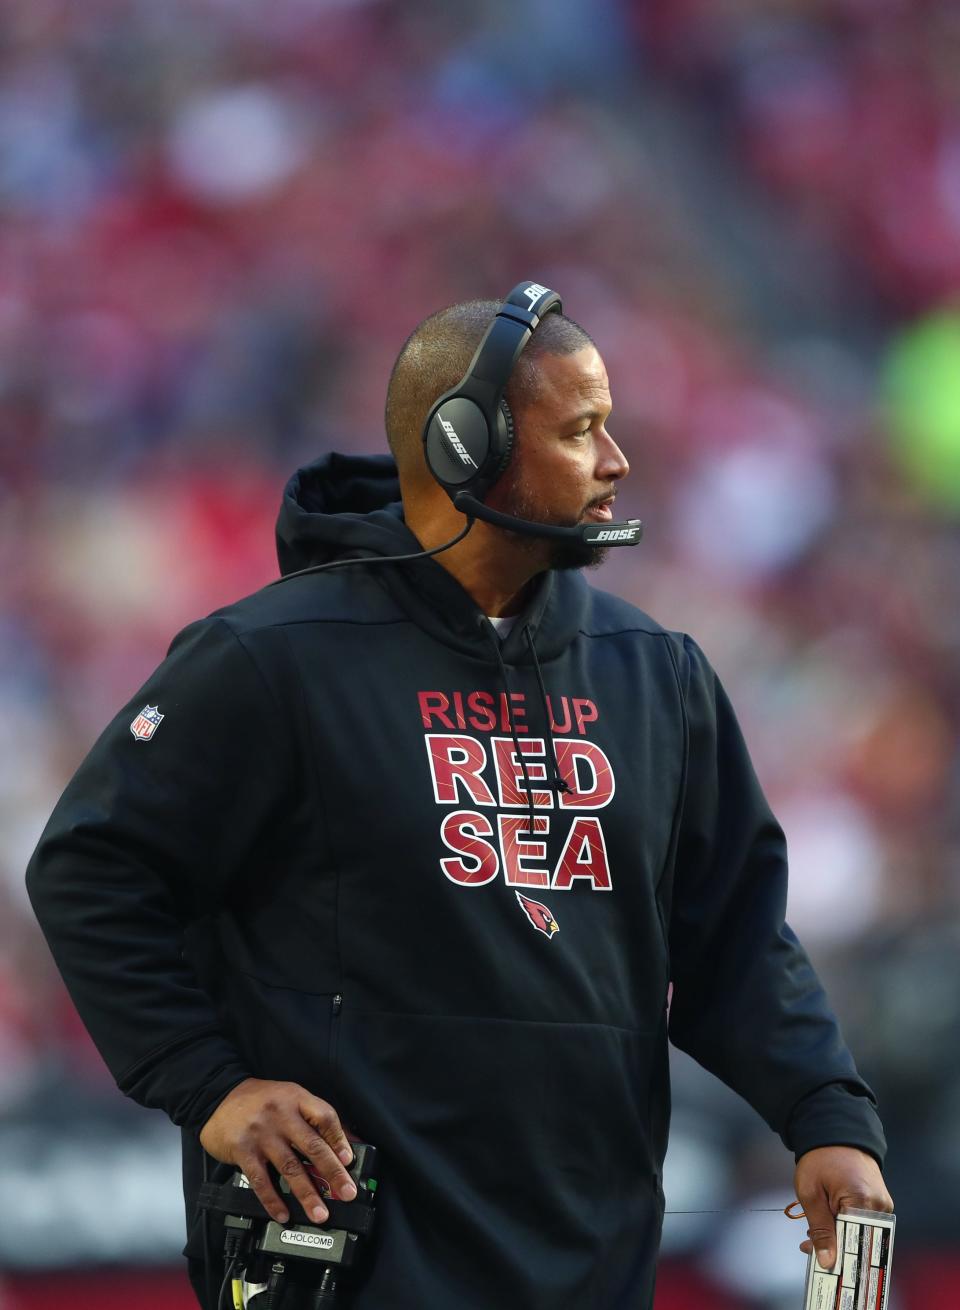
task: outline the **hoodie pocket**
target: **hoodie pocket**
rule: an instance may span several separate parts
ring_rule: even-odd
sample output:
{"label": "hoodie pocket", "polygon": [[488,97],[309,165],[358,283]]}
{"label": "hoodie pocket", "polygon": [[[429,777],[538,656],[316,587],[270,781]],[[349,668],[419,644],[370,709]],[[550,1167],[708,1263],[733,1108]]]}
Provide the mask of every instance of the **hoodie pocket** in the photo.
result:
{"label": "hoodie pocket", "polygon": [[363,1117],[389,1139],[377,1142],[387,1157],[397,1153],[416,1177],[416,1188],[444,1179],[448,1195],[485,1189],[492,1198],[511,1188],[542,1211],[551,1212],[560,1231],[568,1221],[578,1228],[578,1214],[587,1195],[602,1212],[616,1210],[618,1193],[649,1184],[658,1164],[649,1138],[651,1073],[658,1037],[603,1025],[424,1015],[352,1012],[345,1014],[340,1046],[340,1076],[349,1083]]}
{"label": "hoodie pocket", "polygon": [[[659,1224],[655,1161],[648,1135],[651,1063],[659,1037],[606,1025],[398,1013],[359,1013],[345,1007],[340,1038],[340,1070],[364,1133],[380,1148],[382,1174],[381,1259],[384,1268],[427,1267],[439,1285],[482,1288],[483,1305],[561,1306],[626,1303],[620,1292],[631,1285],[641,1248],[651,1256]],[[456,1304],[480,1304],[463,1296]]]}
{"label": "hoodie pocket", "polygon": [[331,1099],[336,1076],[338,1036],[343,995],[337,993],[315,993],[266,983],[248,974],[235,973],[229,981],[224,1007],[237,1043],[255,1075],[266,1079],[297,1082],[323,1099]]}

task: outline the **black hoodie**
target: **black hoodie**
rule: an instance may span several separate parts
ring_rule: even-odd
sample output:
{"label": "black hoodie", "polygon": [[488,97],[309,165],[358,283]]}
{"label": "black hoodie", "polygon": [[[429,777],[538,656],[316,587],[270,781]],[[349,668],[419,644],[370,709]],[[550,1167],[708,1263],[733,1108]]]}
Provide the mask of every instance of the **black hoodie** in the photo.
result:
{"label": "black hoodie", "polygon": [[[196,1255],[197,1132],[228,1090],[247,1075],[297,1081],[332,1103],[351,1129],[383,1153],[377,1244],[355,1310],[555,1310],[649,1306],[662,1212],[660,1174],[668,1126],[667,1027],[672,1040],[748,1099],[794,1152],[842,1142],[883,1157],[883,1140],[870,1092],[858,1075],[807,958],[783,920],[786,878],[784,839],[762,796],[728,700],[698,646],[570,572],[548,572],[502,646],[471,598],[437,561],[333,569],[272,585],[181,632],[164,662],[106,730],[67,788],[44,833],[27,874],[32,901],[77,1006],[122,1090],[184,1126],[188,1219]],[[403,520],[392,462],[332,455],[303,470],[289,483],[277,530],[283,572],[343,554],[381,558],[419,549]],[[528,835],[532,791],[536,841]]]}

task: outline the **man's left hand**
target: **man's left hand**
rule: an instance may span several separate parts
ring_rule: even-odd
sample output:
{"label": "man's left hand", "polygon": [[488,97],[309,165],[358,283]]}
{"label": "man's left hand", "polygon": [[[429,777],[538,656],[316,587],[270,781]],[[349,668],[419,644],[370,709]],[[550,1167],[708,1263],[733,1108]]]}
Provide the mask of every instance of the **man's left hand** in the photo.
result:
{"label": "man's left hand", "polygon": [[887,1212],[893,1212],[893,1201],[884,1184],[880,1169],[872,1156],[858,1149],[844,1146],[827,1146],[807,1151],[797,1162],[794,1179],[796,1194],[802,1205],[808,1224],[808,1239],[801,1244],[801,1250],[808,1253],[814,1248],[822,1268],[832,1269],[836,1261],[836,1216],[841,1208],[853,1208]]}

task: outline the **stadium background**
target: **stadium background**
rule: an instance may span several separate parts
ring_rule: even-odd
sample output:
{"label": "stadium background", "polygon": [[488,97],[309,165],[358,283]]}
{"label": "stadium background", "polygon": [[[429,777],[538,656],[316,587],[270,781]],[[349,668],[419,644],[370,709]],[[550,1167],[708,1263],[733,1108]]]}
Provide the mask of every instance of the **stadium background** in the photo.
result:
{"label": "stadium background", "polygon": [[[386,373],[404,336],[425,313],[463,297],[498,295],[524,275],[554,286],[598,341],[611,373],[615,431],[634,465],[625,505],[648,525],[642,549],[611,560],[597,581],[701,639],[728,685],[793,855],[792,918],[825,977],[862,1068],[879,1093],[891,1144],[888,1180],[899,1210],[896,1310],[960,1304],[960,962],[958,920],[960,533],[960,11],[948,0],[480,0],[465,6],[439,0],[34,0],[0,5],[0,1159],[0,1309],[185,1306],[176,1130],[117,1095],[64,994],[25,902],[21,872],[59,791],[105,721],[156,664],[179,626],[274,577],[272,521],[287,472],[325,449],[380,450]],[[657,1310],[800,1310],[800,1225],[747,1209],[790,1200],[790,1158],[752,1112],[686,1061],[678,1060],[667,1205],[727,1213],[668,1216]]]}

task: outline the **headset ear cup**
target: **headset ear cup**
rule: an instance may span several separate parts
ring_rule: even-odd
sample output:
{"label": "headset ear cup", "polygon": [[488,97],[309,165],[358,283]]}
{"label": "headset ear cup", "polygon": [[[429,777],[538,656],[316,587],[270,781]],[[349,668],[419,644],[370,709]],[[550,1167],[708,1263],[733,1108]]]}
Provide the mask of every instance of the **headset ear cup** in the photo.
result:
{"label": "headset ear cup", "polygon": [[508,404],[505,399],[501,399],[499,407],[499,417],[502,421],[498,423],[498,432],[499,458],[497,463],[491,471],[491,481],[498,479],[506,469],[511,457],[515,439],[515,430],[513,416]]}

